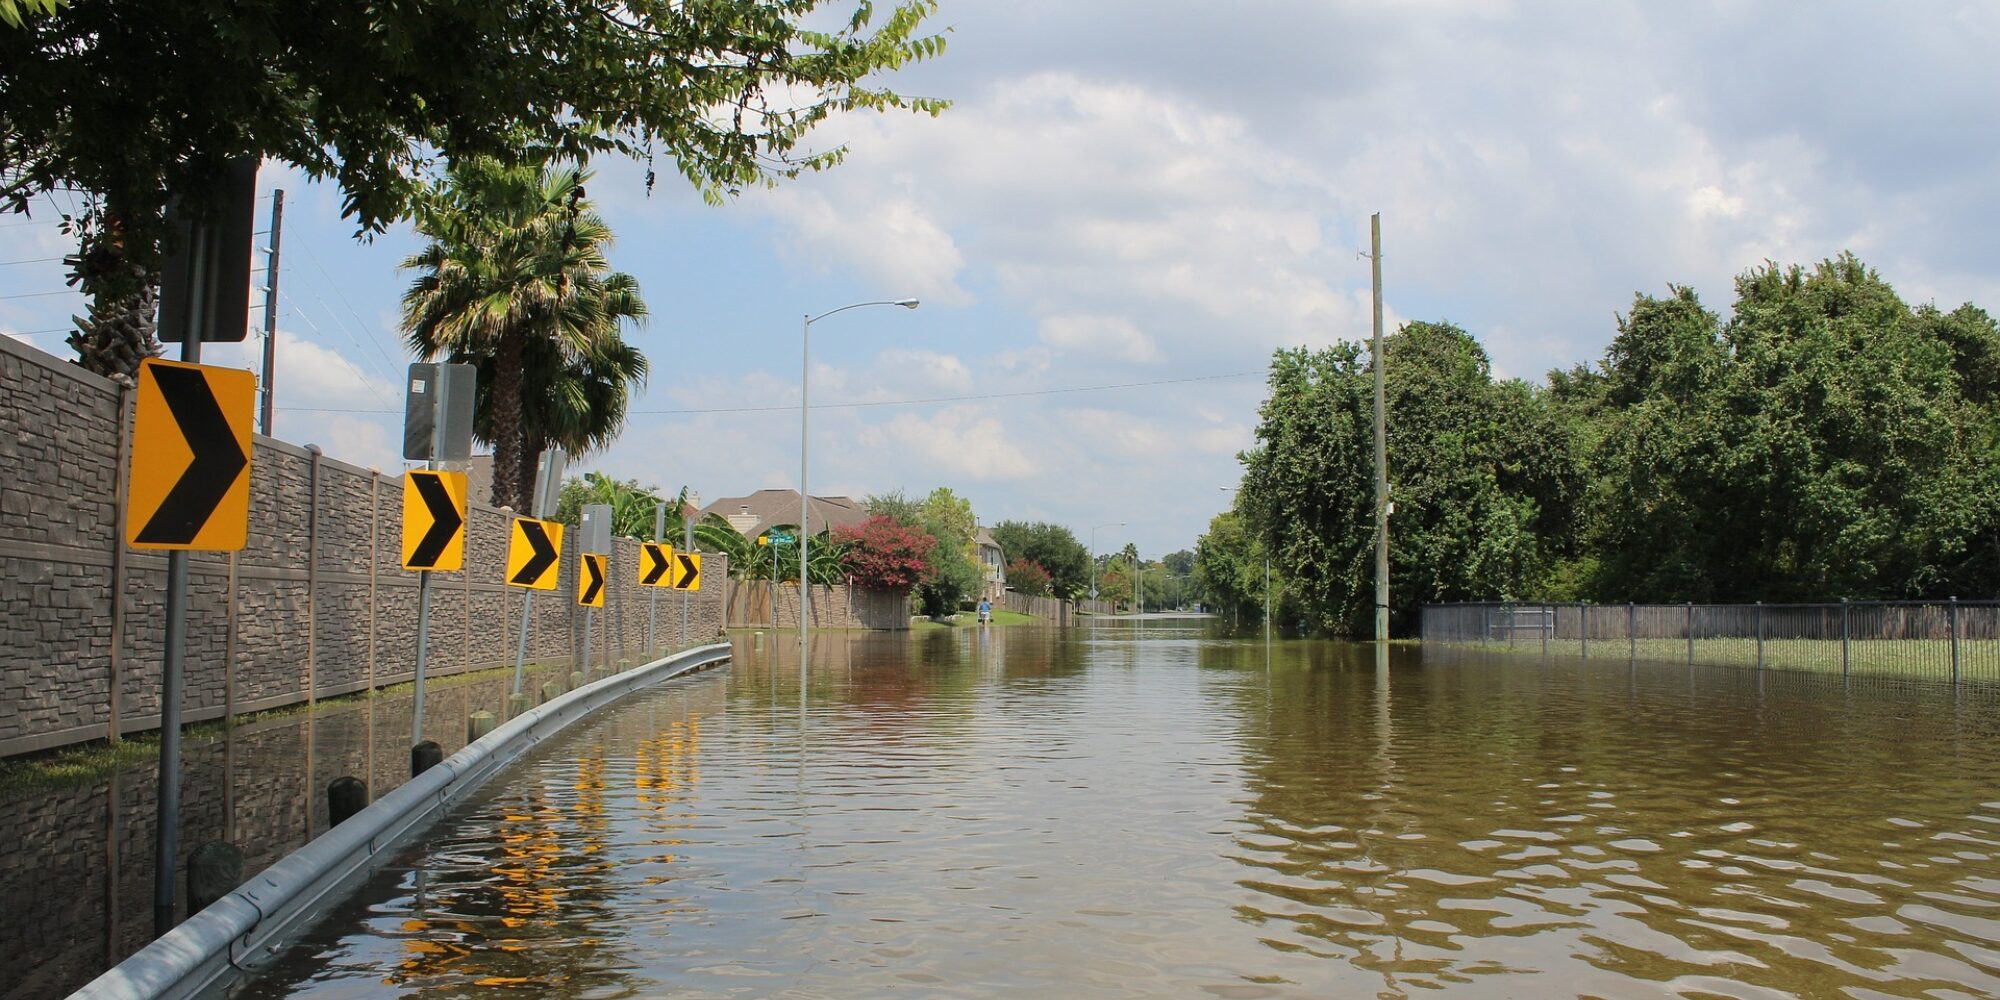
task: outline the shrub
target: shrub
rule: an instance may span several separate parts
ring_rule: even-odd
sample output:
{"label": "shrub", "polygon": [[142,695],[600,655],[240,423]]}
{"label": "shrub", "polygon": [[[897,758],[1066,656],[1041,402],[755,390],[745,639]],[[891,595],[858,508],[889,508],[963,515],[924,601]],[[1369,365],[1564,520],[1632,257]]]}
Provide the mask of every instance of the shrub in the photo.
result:
{"label": "shrub", "polygon": [[905,526],[888,516],[876,515],[859,525],[841,527],[834,532],[834,540],[845,547],[844,570],[855,585],[872,590],[906,590],[917,584],[925,575],[936,539],[927,532]]}
{"label": "shrub", "polygon": [[1005,568],[1006,584],[1014,591],[1030,596],[1049,596],[1052,591],[1052,580],[1050,574],[1039,563],[1024,558],[1011,561]]}

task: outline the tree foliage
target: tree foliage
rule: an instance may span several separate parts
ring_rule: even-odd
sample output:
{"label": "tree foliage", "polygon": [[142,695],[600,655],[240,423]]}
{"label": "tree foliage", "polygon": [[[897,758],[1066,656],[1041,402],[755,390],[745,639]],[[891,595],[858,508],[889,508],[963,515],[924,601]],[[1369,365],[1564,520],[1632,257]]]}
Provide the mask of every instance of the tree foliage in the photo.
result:
{"label": "tree foliage", "polygon": [[[1455,600],[1769,601],[1997,595],[2000,585],[2000,327],[1978,307],[1911,306],[1851,254],[1809,268],[1768,263],[1742,274],[1726,320],[1685,287],[1636,297],[1599,364],[1549,373],[1546,388],[1493,377],[1484,350],[1465,332],[1448,324],[1412,323],[1386,339],[1391,525],[1392,619],[1405,634],[1420,603]],[[1267,551],[1282,585],[1279,604],[1316,631],[1365,635],[1372,612],[1372,384],[1363,346],[1339,343],[1329,349],[1278,351],[1235,513],[1217,517],[1196,549],[1197,572],[1214,601],[1244,609],[1253,594],[1248,561]]]}
{"label": "tree foliage", "polygon": [[1006,585],[1011,590],[1029,596],[1048,596],[1052,594],[1052,581],[1050,575],[1040,564],[1026,558],[1017,558],[1007,563],[1005,570]]}
{"label": "tree foliage", "polygon": [[[1524,597],[1567,549],[1569,514],[1581,485],[1579,466],[1563,428],[1540,401],[1540,391],[1517,380],[1494,381],[1486,353],[1467,333],[1451,324],[1412,323],[1384,340],[1390,425],[1388,465],[1395,511],[1391,533],[1392,617],[1407,623],[1422,602]],[[1321,350],[1298,349],[1277,351],[1270,372],[1271,396],[1261,409],[1256,448],[1242,456],[1247,468],[1238,501],[1310,628],[1334,634],[1366,634],[1373,615],[1373,374],[1360,345],[1348,343]]]}
{"label": "tree foliage", "polygon": [[233,158],[277,159],[340,185],[346,215],[371,233],[402,217],[435,167],[486,156],[519,163],[584,162],[601,153],[626,154],[646,162],[648,187],[662,162],[715,202],[746,188],[837,164],[845,147],[808,148],[811,130],[839,110],[900,109],[936,114],[944,102],[899,95],[872,82],[877,74],[941,53],[945,40],[925,30],[936,0],[828,5],[824,0],[621,0],[413,0],[389,5],[324,0],[181,0],[177,2],[8,0],[0,19],[0,210],[23,212],[40,193],[65,186],[97,193],[89,214],[103,219],[74,265],[94,297],[123,303],[158,276],[170,196],[200,208]]}
{"label": "tree foliage", "polygon": [[[569,446],[603,443],[622,425],[628,390],[620,374],[645,371],[645,361],[619,337],[621,324],[642,319],[647,311],[633,278],[611,270],[605,251],[613,238],[609,227],[584,197],[589,173],[573,168],[545,169],[478,159],[454,165],[444,184],[421,200],[416,230],[431,242],[401,265],[418,275],[402,299],[404,334],[418,357],[484,362],[477,423],[494,447],[493,502],[526,510],[533,481],[522,472],[553,431]],[[530,359],[544,366],[529,375]],[[547,395],[531,399],[529,386]]]}
{"label": "tree foliage", "polygon": [[992,536],[1009,560],[1024,559],[1038,564],[1049,574],[1052,592],[1059,597],[1074,599],[1085,595],[1089,585],[1090,554],[1067,527],[1043,522],[1002,521],[991,529]]}
{"label": "tree foliage", "polygon": [[846,547],[845,569],[855,585],[874,590],[906,590],[915,586],[926,574],[930,555],[936,544],[935,538],[927,532],[911,528],[886,515],[876,514],[861,524],[844,526],[834,531],[834,539]]}

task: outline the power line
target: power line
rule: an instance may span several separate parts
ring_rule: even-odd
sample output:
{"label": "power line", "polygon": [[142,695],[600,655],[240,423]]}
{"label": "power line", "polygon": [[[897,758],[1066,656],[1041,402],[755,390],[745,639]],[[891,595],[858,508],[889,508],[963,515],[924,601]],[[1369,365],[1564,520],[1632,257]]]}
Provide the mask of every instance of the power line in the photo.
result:
{"label": "power line", "polygon": [[364,320],[354,308],[341,289],[341,284],[333,278],[320,262],[309,244],[301,244],[299,248],[305,252],[307,258],[326,280],[350,315],[354,317],[356,324],[369,335],[370,341],[382,356],[393,372],[397,364],[380,345],[379,339],[375,334],[375,327]]}
{"label": "power line", "polygon": [[32,226],[61,225],[61,220],[32,220],[28,221],[0,224],[0,229],[14,228]]}
{"label": "power line", "polygon": [[[848,409],[916,405],[1096,392],[1231,379],[1266,375],[1265,370],[1247,371],[1136,382],[995,393],[859,402],[814,404],[808,409]],[[798,406],[770,406],[644,410],[628,410],[628,415],[687,415],[762,412],[795,412]],[[402,411],[352,408],[279,407],[285,409],[321,412],[368,413],[393,413]]]}
{"label": "power line", "polygon": [[5,261],[0,261],[0,266],[9,266],[27,264],[62,261],[63,257],[58,256],[56,257],[51,257]]}
{"label": "power line", "polygon": [[7,300],[64,295],[82,294],[75,290],[65,289],[57,291],[0,295],[0,300]]}
{"label": "power line", "polygon": [[[330,353],[339,360],[380,398],[385,402],[395,402],[388,397],[384,388],[357,365],[338,351],[329,349]],[[291,306],[291,314],[305,321],[310,328],[323,339],[330,339],[325,333],[312,319],[291,297],[288,293],[280,289],[279,298]],[[319,412],[399,412],[392,410],[385,411],[367,410],[351,410],[327,409]],[[350,341],[354,340],[352,334],[344,331]],[[281,407],[278,409],[293,409]],[[355,346],[360,347],[358,341]]]}

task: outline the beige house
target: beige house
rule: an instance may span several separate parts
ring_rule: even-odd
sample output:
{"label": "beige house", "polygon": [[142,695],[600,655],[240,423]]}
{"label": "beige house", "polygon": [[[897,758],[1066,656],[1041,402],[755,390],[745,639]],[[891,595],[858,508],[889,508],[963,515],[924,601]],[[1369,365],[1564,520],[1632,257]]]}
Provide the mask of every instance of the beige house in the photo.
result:
{"label": "beige house", "polygon": [[[766,489],[745,496],[721,498],[708,504],[698,512],[697,519],[704,519],[710,514],[720,515],[745,537],[755,538],[776,525],[796,524],[799,520],[800,500],[798,491],[783,489]],[[808,533],[816,536],[820,531],[863,523],[869,516],[864,502],[850,497],[816,496],[810,499]]]}
{"label": "beige house", "polygon": [[1005,555],[988,528],[980,526],[976,535],[976,543],[978,550],[978,560],[982,575],[981,597],[988,600],[997,601],[1006,589],[1005,574]]}

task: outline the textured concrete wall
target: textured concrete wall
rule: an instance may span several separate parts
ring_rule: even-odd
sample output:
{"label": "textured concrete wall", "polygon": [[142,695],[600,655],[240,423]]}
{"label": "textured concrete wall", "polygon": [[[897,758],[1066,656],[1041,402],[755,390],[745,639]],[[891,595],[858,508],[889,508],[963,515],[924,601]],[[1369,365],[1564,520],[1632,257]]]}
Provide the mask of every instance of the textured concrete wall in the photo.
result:
{"label": "textured concrete wall", "polygon": [[[0,342],[0,552],[0,756],[157,727],[164,624],[165,554],[124,549],[118,538],[122,432],[129,433],[130,407],[117,385],[9,338]],[[378,474],[290,444],[257,436],[252,460],[249,544],[239,555],[191,554],[184,719],[219,719],[232,703],[237,712],[265,709],[410,680],[414,673],[419,579],[400,567],[402,476]],[[465,571],[434,574],[427,673],[438,676],[512,663],[525,592],[502,583],[510,515],[475,503],[468,516]],[[638,542],[618,541],[607,609],[592,616],[589,653],[594,663],[645,656],[650,589],[637,585]],[[538,661],[571,660],[583,652],[585,615],[575,604],[576,556],[565,550],[559,590],[535,593],[529,655]],[[690,601],[688,640],[707,640],[723,629],[722,589],[712,585]],[[661,592],[657,641],[663,647],[680,644],[680,595]],[[723,557],[712,554],[703,568],[710,582],[727,577]]]}

